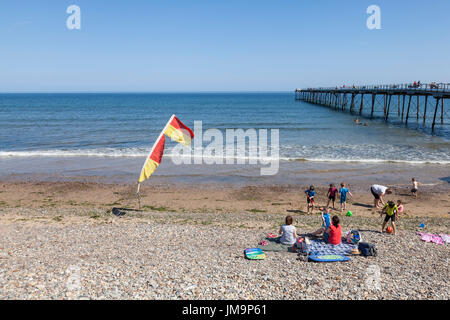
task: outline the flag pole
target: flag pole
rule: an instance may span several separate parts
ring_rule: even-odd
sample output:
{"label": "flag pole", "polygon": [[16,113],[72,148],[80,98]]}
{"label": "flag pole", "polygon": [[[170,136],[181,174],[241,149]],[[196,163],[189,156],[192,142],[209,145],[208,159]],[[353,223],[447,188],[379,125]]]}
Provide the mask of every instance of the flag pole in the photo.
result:
{"label": "flag pole", "polygon": [[[154,144],[146,159],[143,166],[141,170],[141,174],[144,169],[149,157],[153,152],[156,146],[158,145],[159,141],[163,135],[164,135],[167,128],[175,116],[175,114],[173,114],[166,124],[164,128],[161,132]],[[137,190],[136,194],[138,199],[138,205],[140,211],[140,202],[141,198],[140,191],[140,183],[138,180]]]}
{"label": "flag pole", "polygon": [[140,188],[140,183],[138,183],[137,189],[137,193],[136,193],[138,200],[138,210],[140,210],[141,206],[141,198],[139,190]]}

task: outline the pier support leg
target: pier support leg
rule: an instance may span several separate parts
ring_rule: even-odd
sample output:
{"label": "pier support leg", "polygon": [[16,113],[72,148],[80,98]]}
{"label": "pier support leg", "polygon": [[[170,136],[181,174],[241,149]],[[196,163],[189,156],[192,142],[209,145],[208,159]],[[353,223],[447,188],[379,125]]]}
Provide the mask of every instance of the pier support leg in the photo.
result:
{"label": "pier support leg", "polygon": [[410,108],[412,97],[413,96],[409,95],[409,99],[407,112],[406,117],[406,124],[408,124],[409,114]]}
{"label": "pier support leg", "polygon": [[354,108],[354,103],[355,95],[353,92],[351,98],[350,111],[353,112]]}
{"label": "pier support leg", "polygon": [[423,124],[427,123],[426,122],[427,110],[427,106],[428,96],[425,96],[425,105],[424,109]]}
{"label": "pier support leg", "polygon": [[403,103],[401,117],[401,121],[402,123],[404,118],[405,104],[406,97],[404,94],[403,97]]}
{"label": "pier support leg", "polygon": [[371,119],[373,118],[374,112],[374,108],[375,104],[376,94],[372,94],[372,104],[371,115]]}
{"label": "pier support leg", "polygon": [[421,96],[417,95],[417,122],[419,119],[420,103],[420,97]]}
{"label": "pier support leg", "polygon": [[432,132],[434,132],[435,125],[437,112],[439,106],[440,98],[436,98],[436,105],[434,115],[432,126]]}
{"label": "pier support leg", "polygon": [[389,116],[390,108],[391,101],[392,95],[389,95],[388,102],[387,111],[385,119],[387,121]]}
{"label": "pier support leg", "polygon": [[362,92],[361,97],[361,101],[359,113],[361,115],[363,111],[364,103],[364,95]]}

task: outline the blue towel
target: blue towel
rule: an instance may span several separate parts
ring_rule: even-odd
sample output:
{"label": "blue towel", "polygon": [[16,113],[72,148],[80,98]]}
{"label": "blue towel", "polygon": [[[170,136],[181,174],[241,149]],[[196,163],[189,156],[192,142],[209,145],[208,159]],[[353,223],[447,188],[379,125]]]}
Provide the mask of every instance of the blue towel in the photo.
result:
{"label": "blue towel", "polygon": [[358,248],[358,245],[350,244],[345,241],[337,245],[329,244],[320,239],[310,239],[311,243],[308,247],[308,254],[317,255],[350,255],[352,250]]}

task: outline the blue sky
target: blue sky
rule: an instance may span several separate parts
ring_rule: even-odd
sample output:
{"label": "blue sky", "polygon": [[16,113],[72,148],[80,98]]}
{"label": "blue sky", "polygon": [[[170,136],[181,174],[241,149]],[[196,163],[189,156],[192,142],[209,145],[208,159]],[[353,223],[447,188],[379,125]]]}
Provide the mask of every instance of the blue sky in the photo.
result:
{"label": "blue sky", "polygon": [[[271,0],[162,0],[154,1],[58,0],[22,1],[5,0],[0,3],[0,92],[23,91],[144,91],[155,92],[178,91],[287,91],[306,86],[332,86],[340,84],[366,84],[411,82],[415,80],[450,82],[450,0],[421,1],[417,0],[347,0],[343,1]],[[73,3],[81,8],[81,30],[67,30],[66,25],[66,8]],[[370,30],[366,27],[367,7],[373,4],[380,6],[382,30]]]}

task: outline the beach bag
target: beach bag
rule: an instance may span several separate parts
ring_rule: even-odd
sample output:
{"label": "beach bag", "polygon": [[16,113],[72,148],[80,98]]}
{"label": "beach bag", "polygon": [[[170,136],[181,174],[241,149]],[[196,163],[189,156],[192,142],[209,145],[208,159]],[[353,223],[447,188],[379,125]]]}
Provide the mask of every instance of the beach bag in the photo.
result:
{"label": "beach bag", "polygon": [[298,253],[298,254],[302,254],[307,253],[309,249],[310,241],[307,237],[300,237],[298,238],[297,239],[295,245],[294,243],[294,248],[296,248]]}
{"label": "beach bag", "polygon": [[348,232],[346,236],[347,243],[357,245],[355,244],[359,244],[362,240],[362,237],[359,232],[358,230],[353,230],[349,232]]}
{"label": "beach bag", "polygon": [[363,242],[360,242],[358,246],[358,250],[360,251],[361,255],[366,257],[368,256],[372,256],[376,257],[377,255],[377,250],[375,245]]}

